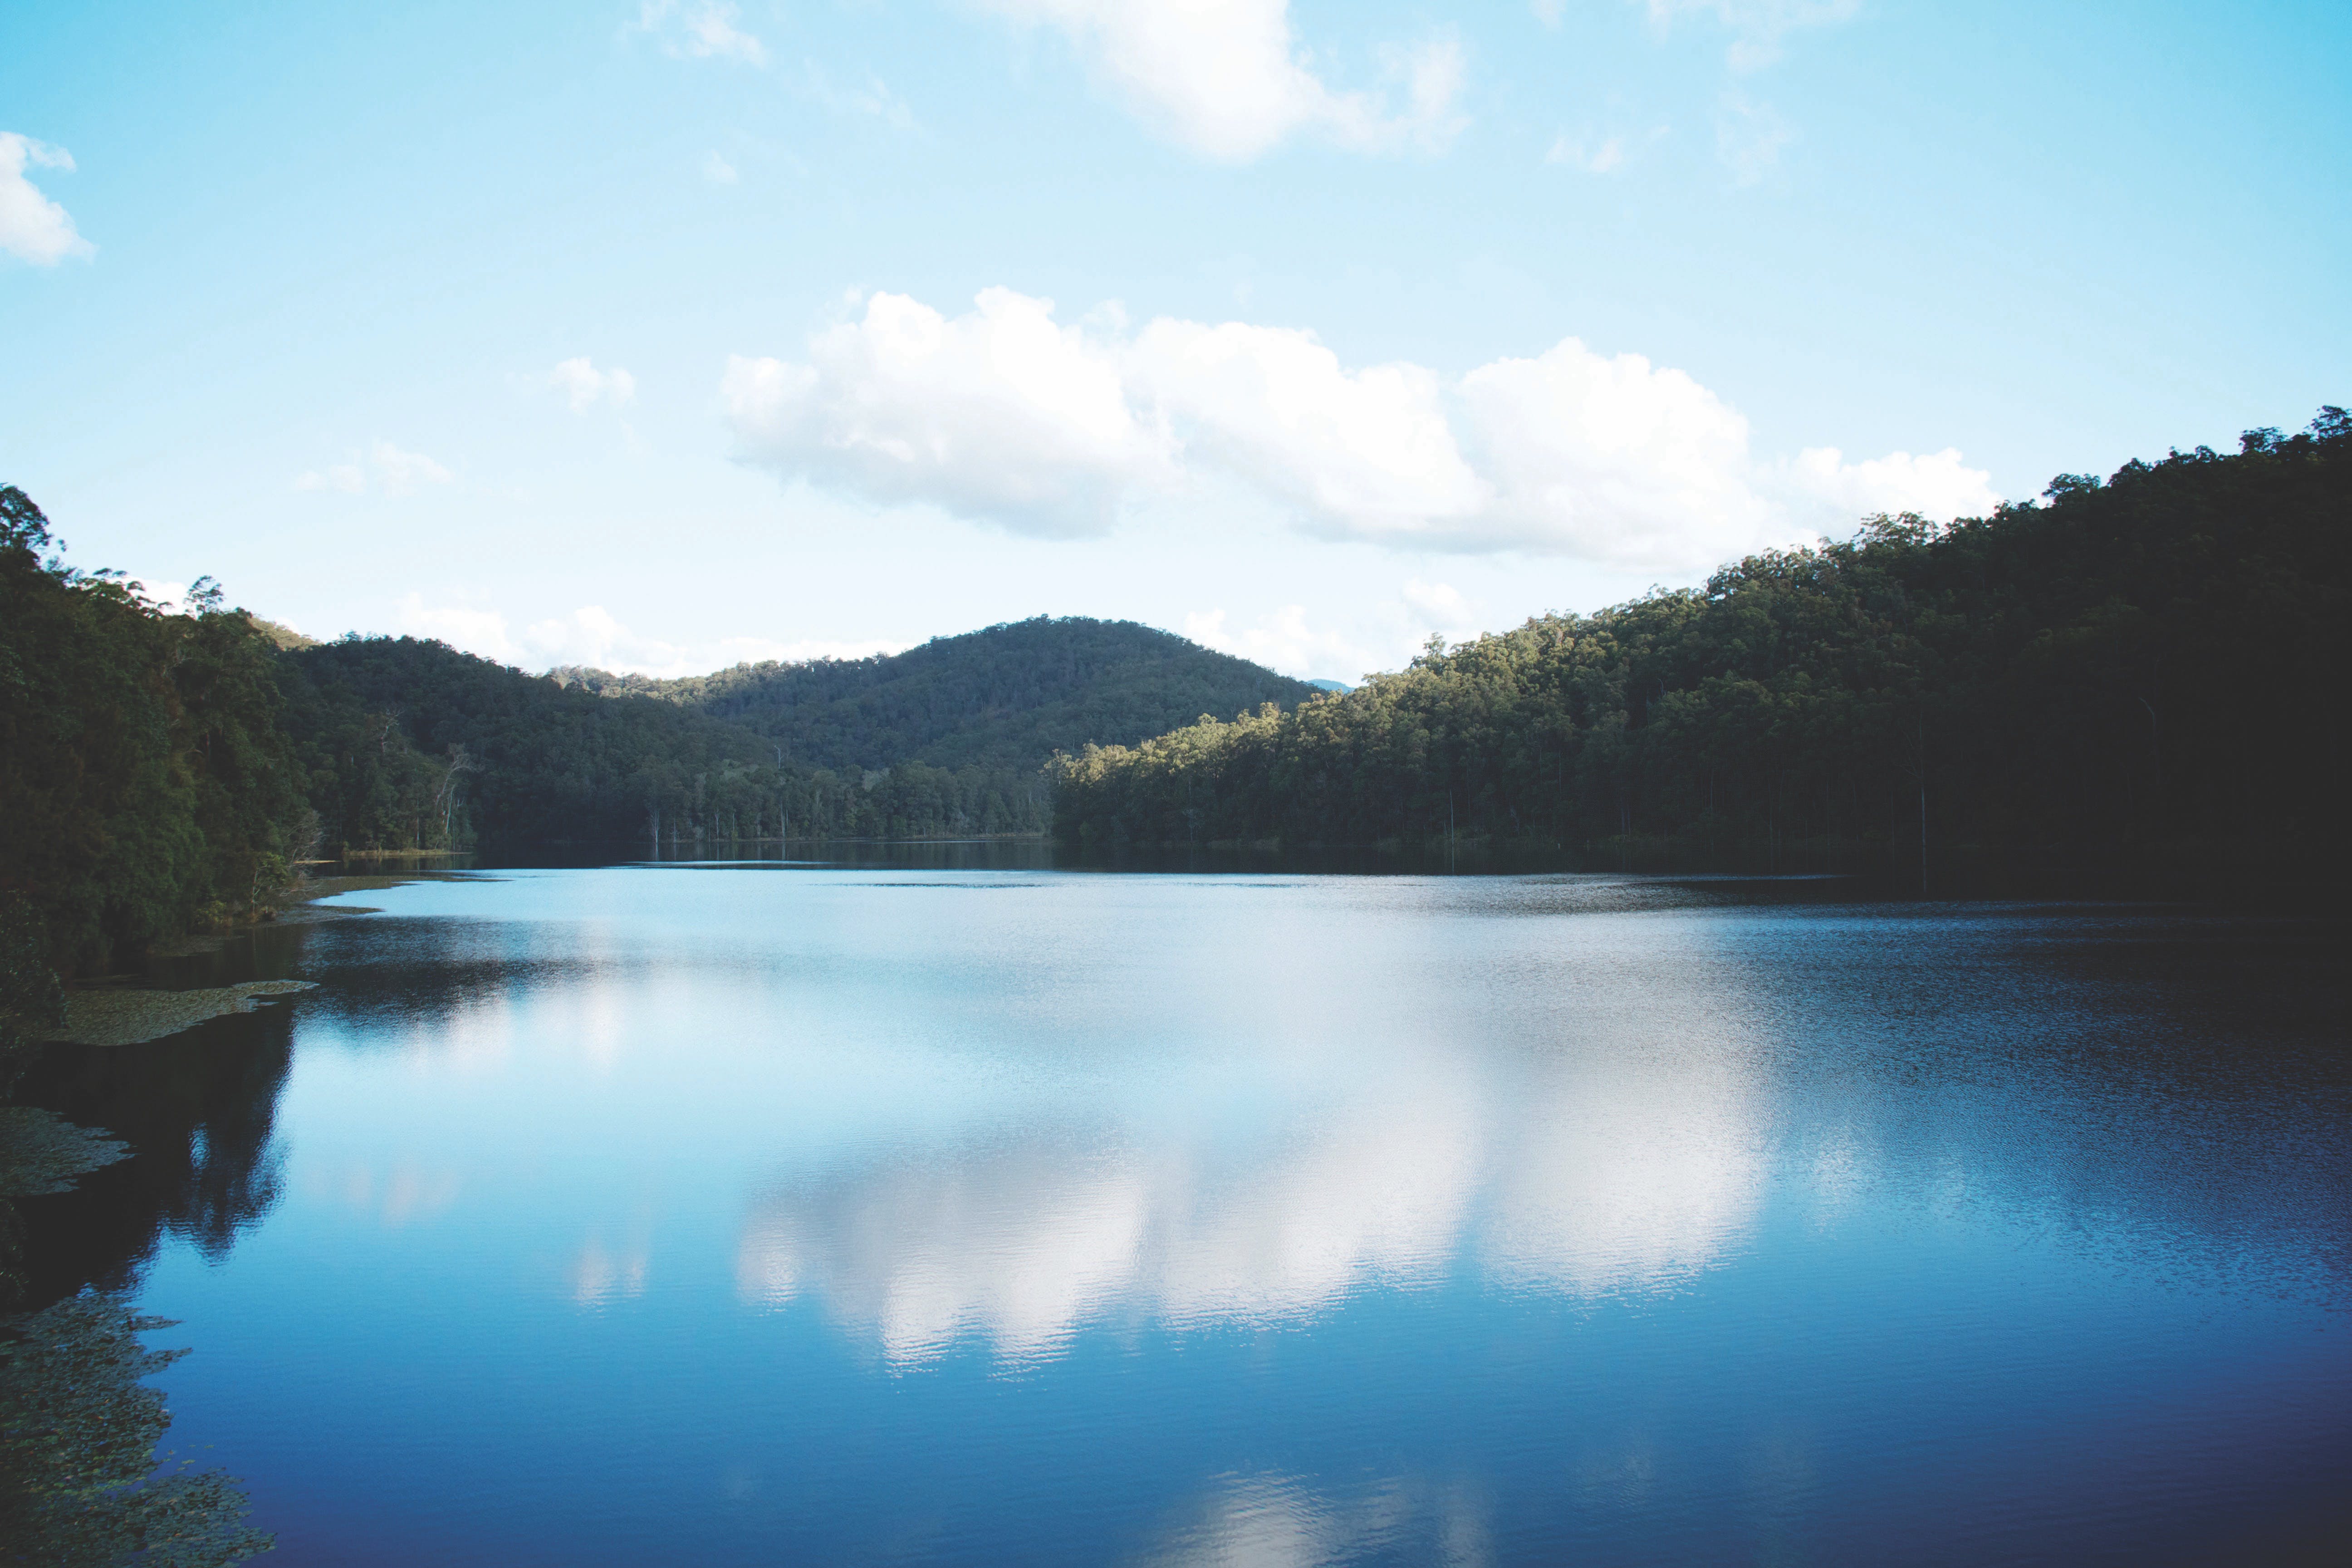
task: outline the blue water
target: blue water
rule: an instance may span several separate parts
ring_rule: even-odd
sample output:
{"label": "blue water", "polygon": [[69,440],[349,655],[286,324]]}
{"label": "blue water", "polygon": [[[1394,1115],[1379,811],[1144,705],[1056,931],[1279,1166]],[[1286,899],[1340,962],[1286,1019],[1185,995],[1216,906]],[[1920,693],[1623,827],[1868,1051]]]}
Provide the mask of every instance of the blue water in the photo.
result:
{"label": "blue water", "polygon": [[278,933],[256,962],[320,983],[292,1004],[109,1059],[116,1100],[257,1051],[248,1101],[195,1117],[178,1157],[234,1194],[191,1219],[184,1182],[150,1258],[123,1268],[193,1353],[165,1373],[175,1448],[242,1475],[282,1564],[2194,1562],[2287,1555],[2352,1526],[2352,1091],[2334,938],[2307,926],[2120,908],[1842,904],[1834,886],[1671,883],[1606,878],[1335,878],[667,867],[501,873],[352,896],[381,910]]}

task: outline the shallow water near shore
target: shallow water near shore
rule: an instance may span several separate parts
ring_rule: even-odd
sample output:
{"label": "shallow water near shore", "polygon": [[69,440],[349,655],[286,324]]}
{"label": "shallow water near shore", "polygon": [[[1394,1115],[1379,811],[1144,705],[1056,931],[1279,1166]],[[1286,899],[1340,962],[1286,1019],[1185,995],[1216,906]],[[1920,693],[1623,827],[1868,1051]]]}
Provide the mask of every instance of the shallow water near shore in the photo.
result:
{"label": "shallow water near shore", "polygon": [[272,931],[176,984],[294,977],[320,988],[145,1046],[54,1049],[37,1077],[47,1101],[131,1139],[140,1156],[26,1208],[53,1286],[129,1283],[195,1352],[165,1373],[174,1446],[244,1477],[278,1563],[2194,1562],[2315,1547],[2352,1522],[2352,1083],[2336,928],[2141,907],[1853,903],[1839,886],[1554,875],[1486,878],[1072,873],[942,862],[927,866],[670,865],[499,871],[351,894],[377,911]]}

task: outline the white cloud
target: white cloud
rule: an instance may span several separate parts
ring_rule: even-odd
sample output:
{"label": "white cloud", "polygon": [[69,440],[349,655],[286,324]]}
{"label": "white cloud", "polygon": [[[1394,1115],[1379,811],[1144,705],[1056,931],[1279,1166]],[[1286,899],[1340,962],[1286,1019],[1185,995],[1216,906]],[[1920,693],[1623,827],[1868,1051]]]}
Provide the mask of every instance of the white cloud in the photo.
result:
{"label": "white cloud", "polygon": [[1374,152],[1441,147],[1461,129],[1454,107],[1465,69],[1459,43],[1445,37],[1382,51],[1388,86],[1402,90],[1403,106],[1394,107],[1391,92],[1336,91],[1313,71],[1294,37],[1286,0],[1198,0],[1177,5],[1155,0],[977,0],[984,7],[1023,24],[1051,26],[1065,34],[1094,79],[1160,133],[1208,157],[1238,162],[1257,157],[1296,132],[1311,132],[1349,149]]}
{"label": "white cloud", "polygon": [[854,658],[902,650],[910,644],[901,640],[775,639],[738,637],[680,644],[638,634],[617,620],[604,606],[592,605],[517,627],[502,611],[476,605],[427,605],[420,595],[411,594],[401,600],[398,628],[411,635],[436,638],[459,649],[528,669],[573,665],[666,678],[706,673],[741,663],[797,662],[824,658]]}
{"label": "white cloud", "polygon": [[1431,632],[1456,634],[1475,629],[1481,623],[1475,608],[1458,590],[1444,583],[1425,583],[1416,579],[1408,581],[1400,594],[1405,604],[1425,620]]}
{"label": "white cloud", "polygon": [[1421,651],[1433,632],[1457,642],[1476,635],[1487,626],[1484,607],[1447,584],[1408,579],[1391,601],[1365,605],[1349,626],[1311,626],[1302,605],[1284,605],[1245,626],[1234,624],[1224,609],[1189,612],[1182,619],[1181,633],[1190,639],[1301,679],[1336,678],[1353,684],[1370,672],[1399,669]]}
{"label": "white cloud", "polygon": [[733,184],[739,181],[739,173],[735,166],[715,150],[707,153],[700,168],[704,180],[714,184]]}
{"label": "white cloud", "polygon": [[634,399],[635,381],[629,371],[617,367],[600,372],[587,356],[579,356],[559,363],[549,374],[548,384],[564,392],[572,413],[584,413],[600,401],[608,402],[616,408],[625,405]]}
{"label": "white cloud", "polygon": [[677,0],[644,0],[634,30],[658,37],[665,50],[675,57],[730,58],[757,67],[766,64],[766,49],[759,38],[734,26],[739,8],[721,0],[698,0],[682,5]]}
{"label": "white cloud", "polygon": [[1747,419],[1687,374],[1633,354],[1601,355],[1571,337],[1532,358],[1500,358],[1455,377],[1407,363],[1349,368],[1309,333],[1293,329],[1159,319],[1132,332],[1114,310],[1069,326],[1055,321],[1053,303],[995,288],[954,319],[902,295],[873,295],[862,317],[817,332],[805,363],[733,358],[720,391],[743,459],[884,504],[919,502],[1045,538],[1102,534],[1142,500],[1237,482],[1318,536],[1457,552],[1526,551],[1639,569],[1698,570],[1759,547],[1849,529],[1860,510],[1914,510],[1940,518],[1992,505],[1989,479],[1951,450],[1919,458],[1901,453],[1850,465],[1829,447],[1775,462],[1751,454]]}
{"label": "white cloud", "polygon": [[1530,0],[1529,9],[1538,21],[1546,27],[1555,29],[1560,27],[1564,8],[1564,0]]}
{"label": "white cloud", "polygon": [[33,265],[53,266],[68,257],[89,257],[95,248],[78,233],[73,219],[60,205],[47,197],[26,178],[27,166],[73,172],[76,163],[66,151],[14,132],[0,132],[0,248]]}
{"label": "white cloud", "polygon": [[1338,679],[1353,685],[1364,672],[1401,663],[1394,647],[1371,646],[1349,632],[1309,627],[1304,605],[1290,605],[1261,616],[1246,627],[1233,626],[1224,609],[1190,612],[1182,618],[1181,634],[1191,640],[1300,679]]}
{"label": "white cloud", "polygon": [[1610,174],[1621,168],[1624,158],[1624,148],[1622,137],[1612,135],[1595,143],[1587,139],[1571,140],[1564,133],[1556,139],[1546,156],[1547,163],[1567,165],[1595,174]]}
{"label": "white cloud", "polygon": [[1847,464],[1836,447],[1806,448],[1776,475],[1790,491],[1831,507],[1843,516],[1913,511],[1938,519],[1985,514],[2000,500],[1990,489],[1987,472],[1968,468],[1957,447],[1917,456],[1899,450],[1879,458]]}
{"label": "white cloud", "polygon": [[425,454],[405,450],[379,438],[364,458],[303,472],[292,483],[297,490],[362,494],[372,487],[387,496],[404,496],[413,492],[420,483],[448,484],[455,477],[447,468]]}
{"label": "white cloud", "polygon": [[992,288],[978,296],[975,310],[951,320],[906,296],[876,293],[859,321],[836,324],[812,338],[808,363],[730,357],[720,396],[746,456],[771,467],[887,502],[929,502],[962,515],[992,518],[1021,531],[1058,538],[1102,532],[1113,522],[1121,499],[1137,488],[1171,476],[1167,432],[1129,407],[1117,345],[1078,326],[1055,323],[1051,302]]}
{"label": "white cloud", "polygon": [[1464,460],[1446,418],[1442,381],[1435,373],[1405,363],[1349,371],[1309,332],[1231,322],[1215,327],[1161,318],[1144,329],[1129,357],[1131,379],[1140,398],[1181,427],[1187,457],[1238,475],[1293,508],[1318,531],[1349,536],[1408,534],[1475,511],[1480,501],[1480,479]]}

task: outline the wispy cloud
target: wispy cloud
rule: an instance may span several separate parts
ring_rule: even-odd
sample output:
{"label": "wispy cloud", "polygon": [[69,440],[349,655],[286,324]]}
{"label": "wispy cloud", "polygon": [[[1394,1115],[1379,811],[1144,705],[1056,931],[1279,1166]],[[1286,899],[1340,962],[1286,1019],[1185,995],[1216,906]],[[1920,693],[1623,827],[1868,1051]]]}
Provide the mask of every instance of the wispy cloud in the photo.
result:
{"label": "wispy cloud", "polygon": [[446,484],[455,478],[451,470],[432,458],[378,438],[364,458],[300,473],[292,483],[297,490],[361,494],[373,490],[393,497],[408,495],[424,484]]}
{"label": "wispy cloud", "polygon": [[1383,83],[1379,91],[1341,91],[1325,82],[1295,38],[1287,0],[1214,0],[1176,6],[1155,0],[977,0],[982,6],[1020,23],[1051,26],[1066,37],[1098,86],[1161,135],[1209,157],[1237,163],[1257,158],[1296,133],[1311,133],[1349,149],[1380,153],[1442,148],[1465,123],[1455,108],[1465,69],[1459,42],[1444,34],[1381,50]]}
{"label": "wispy cloud", "polygon": [[1709,16],[1733,37],[1726,57],[1733,71],[1745,72],[1764,68],[1782,57],[1789,36],[1800,30],[1833,25],[1851,19],[1860,10],[1860,0],[1642,0],[1654,22],[1664,28],[1684,16]]}
{"label": "wispy cloud", "polygon": [[76,163],[67,151],[14,132],[0,132],[0,249],[33,265],[52,267],[68,257],[88,258],[96,248],[79,234],[73,219],[60,205],[44,195],[26,175],[28,166],[73,173]]}
{"label": "wispy cloud", "polygon": [[739,181],[739,172],[735,165],[716,151],[707,153],[701,165],[701,175],[709,184],[733,184]]}
{"label": "wispy cloud", "polygon": [[873,119],[897,131],[910,133],[918,128],[911,108],[877,75],[868,72],[863,86],[838,87],[822,67],[812,59],[803,63],[809,93],[824,109],[838,115]]}
{"label": "wispy cloud", "polygon": [[1778,169],[1783,150],[1796,140],[1796,132],[1780,113],[1769,105],[1734,92],[1726,98],[1717,110],[1716,141],[1718,159],[1741,186],[1761,184]]}
{"label": "wispy cloud", "polygon": [[636,23],[626,30],[655,37],[666,52],[677,58],[724,58],[759,68],[767,64],[767,51],[760,38],[737,27],[738,5],[717,0],[643,0]]}
{"label": "wispy cloud", "polygon": [[1590,174],[1605,174],[1619,171],[1624,163],[1625,149],[1622,138],[1615,135],[1599,139],[1582,138],[1572,140],[1564,133],[1557,138],[1546,154],[1546,163],[1573,167]]}

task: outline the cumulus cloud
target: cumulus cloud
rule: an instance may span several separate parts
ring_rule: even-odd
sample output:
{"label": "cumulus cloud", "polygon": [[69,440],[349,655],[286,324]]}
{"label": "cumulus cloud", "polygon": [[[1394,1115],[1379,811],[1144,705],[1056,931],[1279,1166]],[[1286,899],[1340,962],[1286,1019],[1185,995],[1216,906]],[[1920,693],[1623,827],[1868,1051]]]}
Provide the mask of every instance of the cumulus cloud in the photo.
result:
{"label": "cumulus cloud", "polygon": [[666,678],[704,673],[742,663],[858,658],[900,651],[910,644],[887,639],[850,640],[812,638],[783,640],[745,637],[721,637],[692,643],[674,643],[633,631],[600,605],[583,605],[567,614],[517,625],[502,611],[475,604],[429,604],[418,594],[409,594],[399,605],[399,629],[410,635],[436,638],[460,649],[520,668],[538,669],[571,665]]}
{"label": "cumulus cloud", "polygon": [[1234,625],[1224,609],[1189,612],[1182,619],[1181,635],[1195,642],[1300,679],[1341,679],[1351,684],[1366,671],[1398,661],[1385,653],[1378,652],[1349,632],[1310,626],[1304,605],[1289,604],[1246,625]]}
{"label": "cumulus cloud", "polygon": [[395,498],[412,493],[420,484],[446,484],[455,478],[450,469],[426,455],[405,450],[379,438],[365,458],[300,473],[292,483],[298,490],[362,494],[373,489]]}
{"label": "cumulus cloud", "polygon": [[635,381],[629,371],[617,367],[599,372],[588,356],[579,356],[559,363],[549,374],[549,384],[564,392],[572,413],[585,413],[601,401],[618,408],[634,399]]}
{"label": "cumulus cloud", "polygon": [[1350,149],[1371,152],[1442,147],[1463,123],[1455,110],[1465,68],[1460,44],[1446,37],[1382,51],[1386,91],[1337,91],[1315,73],[1294,37],[1287,0],[1198,0],[1177,5],[1155,0],[978,0],[982,6],[1022,24],[1051,26],[1066,36],[1095,80],[1158,132],[1208,157],[1238,162],[1256,158],[1296,132],[1312,132]]}
{"label": "cumulus cloud", "polygon": [[70,216],[59,204],[45,195],[26,175],[28,166],[72,173],[76,164],[68,152],[15,132],[0,132],[0,248],[33,265],[53,266],[68,257],[89,257],[95,248],[79,235]]}
{"label": "cumulus cloud", "polygon": [[1474,636],[1487,625],[1485,609],[1449,584],[1409,579],[1390,601],[1363,604],[1346,626],[1313,625],[1304,605],[1287,605],[1241,624],[1222,608],[1190,612],[1181,619],[1181,634],[1194,641],[1301,679],[1337,678],[1352,683],[1372,671],[1399,668],[1421,651],[1433,633],[1455,642]]}
{"label": "cumulus cloud", "polygon": [[1775,475],[1786,490],[1816,500],[1843,514],[1865,515],[1910,511],[1939,519],[1988,513],[2000,500],[1990,489],[1986,472],[1968,468],[1958,447],[1916,456],[1902,451],[1849,465],[1836,447],[1807,448]]}
{"label": "cumulus cloud", "polygon": [[1118,340],[1053,321],[1053,303],[992,288],[979,295],[974,310],[952,320],[904,295],[875,294],[860,321],[833,325],[812,339],[806,363],[732,357],[722,384],[721,399],[744,450],[761,463],[886,502],[929,502],[962,515],[993,518],[1023,531],[1063,537],[1101,532],[1112,524],[1121,500],[1138,486],[1174,479],[1168,432],[1129,405]]}
{"label": "cumulus cloud", "polygon": [[658,37],[665,50],[675,57],[730,58],[757,67],[766,64],[766,49],[759,38],[736,27],[739,6],[718,0],[700,0],[682,5],[677,0],[644,0],[635,30]]}
{"label": "cumulus cloud", "polygon": [[919,502],[1044,538],[1102,534],[1136,501],[1213,483],[1243,485],[1318,536],[1455,552],[1528,551],[1643,569],[1695,570],[1755,548],[1850,527],[1860,510],[1910,510],[1942,518],[1992,506],[1989,478],[1952,451],[1849,462],[1829,447],[1775,462],[1753,455],[1746,418],[1687,374],[1633,354],[1601,355],[1572,337],[1531,358],[1501,358],[1454,376],[1406,362],[1351,368],[1307,331],[1234,321],[1216,325],[1164,318],[1131,331],[1115,310],[1064,325],[1051,302],[993,288],[952,319],[904,295],[875,294],[861,317],[818,331],[804,361],[733,358],[720,391],[743,459],[884,504]]}

